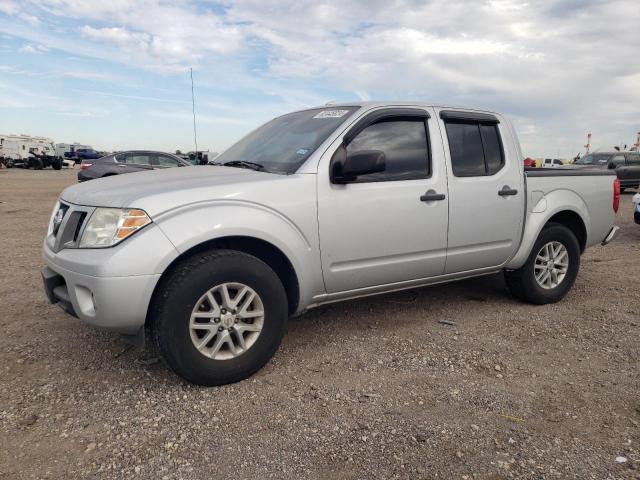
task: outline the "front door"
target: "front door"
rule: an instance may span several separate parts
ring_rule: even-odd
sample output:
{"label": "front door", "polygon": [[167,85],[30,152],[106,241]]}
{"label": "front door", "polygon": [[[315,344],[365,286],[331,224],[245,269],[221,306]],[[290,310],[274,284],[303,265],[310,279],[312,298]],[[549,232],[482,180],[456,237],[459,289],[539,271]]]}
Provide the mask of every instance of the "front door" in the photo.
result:
{"label": "front door", "polygon": [[509,126],[500,122],[494,115],[471,112],[442,110],[439,115],[443,139],[447,144],[449,183],[449,230],[446,273],[454,273],[503,265],[515,252],[520,241],[525,210],[524,203],[525,197],[522,157],[516,146],[516,141]]}
{"label": "front door", "polygon": [[[343,140],[339,139],[326,153],[320,163],[318,175],[318,215],[323,274],[328,294],[441,275],[444,270],[446,255],[448,210],[447,180],[442,155],[442,147],[437,128],[425,109],[397,109],[377,110],[359,120],[344,138],[349,138],[354,131],[360,132],[345,145],[348,153],[370,150],[384,151],[386,159],[385,171],[360,176],[346,184],[331,184],[329,169],[331,157]],[[435,131],[436,135],[429,139],[429,130]]]}

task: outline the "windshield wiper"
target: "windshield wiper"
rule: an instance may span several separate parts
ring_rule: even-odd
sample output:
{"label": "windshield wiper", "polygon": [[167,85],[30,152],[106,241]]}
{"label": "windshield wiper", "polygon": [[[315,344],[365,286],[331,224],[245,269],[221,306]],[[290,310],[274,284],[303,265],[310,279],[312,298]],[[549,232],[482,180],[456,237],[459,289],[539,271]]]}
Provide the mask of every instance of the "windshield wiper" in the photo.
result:
{"label": "windshield wiper", "polygon": [[257,163],[248,161],[238,160],[230,161],[221,164],[224,166],[234,167],[247,168],[258,171],[266,171],[264,165]]}

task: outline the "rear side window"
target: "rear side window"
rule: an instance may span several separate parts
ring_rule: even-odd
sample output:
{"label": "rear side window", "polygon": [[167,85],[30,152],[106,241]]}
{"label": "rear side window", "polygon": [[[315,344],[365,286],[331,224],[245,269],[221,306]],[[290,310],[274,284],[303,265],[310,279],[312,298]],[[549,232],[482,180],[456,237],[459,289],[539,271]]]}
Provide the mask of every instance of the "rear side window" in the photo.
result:
{"label": "rear side window", "polygon": [[429,150],[427,138],[427,132],[424,119],[407,120],[403,119],[389,119],[369,126],[360,132],[349,144],[347,148],[348,154],[366,150],[379,150],[385,152],[386,162],[386,169],[382,172],[359,176],[356,182],[363,182],[386,181],[420,179],[427,178],[430,174]]}
{"label": "rear side window", "polygon": [[458,177],[484,176],[493,175],[504,167],[504,154],[502,144],[497,125],[464,120],[466,121],[446,121],[445,124],[451,156],[453,174]]}
{"label": "rear side window", "polygon": [[150,155],[144,154],[137,154],[128,154],[117,159],[122,163],[141,165],[151,165]]}
{"label": "rear side window", "polygon": [[162,167],[177,167],[179,164],[179,162],[173,158],[163,155],[158,155],[156,156],[157,160],[157,165],[161,166]]}

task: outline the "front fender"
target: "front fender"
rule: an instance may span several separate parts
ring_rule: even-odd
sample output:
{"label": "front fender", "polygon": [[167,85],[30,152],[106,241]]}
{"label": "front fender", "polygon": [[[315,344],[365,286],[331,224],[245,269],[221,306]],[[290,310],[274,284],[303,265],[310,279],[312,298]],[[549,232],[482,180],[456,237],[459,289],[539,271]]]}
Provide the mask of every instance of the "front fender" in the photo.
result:
{"label": "front fender", "polygon": [[302,227],[284,214],[265,205],[249,201],[247,200],[215,200],[183,206],[160,215],[154,220],[181,255],[196,246],[212,240],[238,236],[255,238],[269,243],[281,250],[291,263],[297,276],[300,289],[300,306],[306,305],[309,299],[324,289],[322,278],[317,236],[317,228]]}
{"label": "front fender", "polygon": [[564,189],[559,189],[545,194],[539,191],[532,191],[529,198],[531,202],[531,208],[528,210],[523,234],[520,246],[518,250],[511,260],[505,266],[506,269],[516,269],[521,267],[526,261],[530,254],[531,250],[541,231],[551,218],[558,213],[565,211],[570,211],[576,213],[581,219],[585,226],[587,234],[591,231],[590,218],[589,212],[587,206],[582,198],[573,191]]}

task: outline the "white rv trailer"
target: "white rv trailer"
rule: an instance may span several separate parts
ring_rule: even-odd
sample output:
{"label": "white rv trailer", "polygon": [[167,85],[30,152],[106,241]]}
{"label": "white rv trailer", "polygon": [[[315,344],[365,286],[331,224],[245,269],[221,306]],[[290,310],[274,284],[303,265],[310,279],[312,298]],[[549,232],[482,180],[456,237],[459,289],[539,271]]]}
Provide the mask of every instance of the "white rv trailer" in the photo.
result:
{"label": "white rv trailer", "polygon": [[38,154],[43,154],[51,156],[56,156],[53,140],[47,137],[10,134],[0,134],[0,158],[16,160],[23,160],[29,157],[29,152],[32,151]]}

